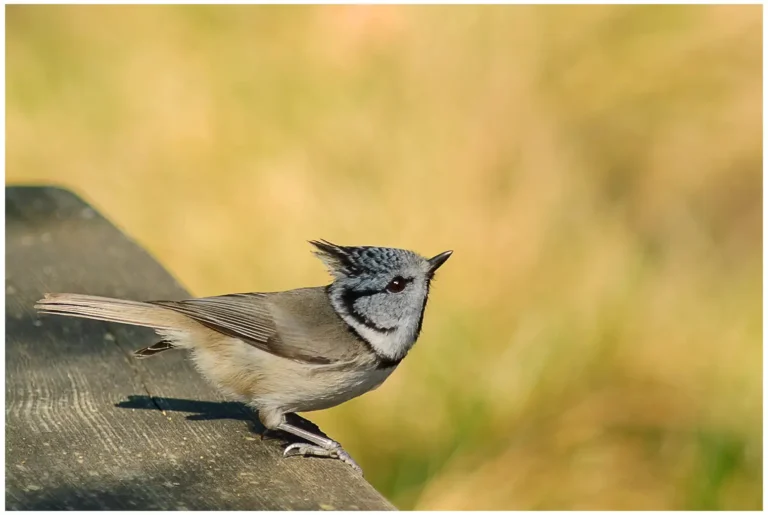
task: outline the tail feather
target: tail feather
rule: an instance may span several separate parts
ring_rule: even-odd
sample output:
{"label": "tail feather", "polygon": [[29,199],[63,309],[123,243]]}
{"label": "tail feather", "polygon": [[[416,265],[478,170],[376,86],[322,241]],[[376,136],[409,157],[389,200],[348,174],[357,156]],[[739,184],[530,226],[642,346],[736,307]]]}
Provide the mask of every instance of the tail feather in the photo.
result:
{"label": "tail feather", "polygon": [[179,314],[160,306],[142,302],[77,294],[58,294],[46,294],[44,298],[38,301],[34,306],[40,313],[56,315],[70,316],[149,327],[159,330],[173,330],[179,328]]}

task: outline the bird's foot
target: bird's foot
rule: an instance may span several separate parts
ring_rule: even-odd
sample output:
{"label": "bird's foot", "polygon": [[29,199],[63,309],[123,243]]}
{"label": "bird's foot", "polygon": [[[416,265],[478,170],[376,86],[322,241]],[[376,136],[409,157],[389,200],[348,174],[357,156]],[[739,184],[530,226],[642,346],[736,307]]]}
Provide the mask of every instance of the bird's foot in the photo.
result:
{"label": "bird's foot", "polygon": [[309,456],[328,457],[337,459],[348,464],[356,471],[362,475],[362,469],[341,446],[338,442],[334,442],[326,448],[308,443],[294,443],[287,446],[283,454],[285,457],[294,456]]}

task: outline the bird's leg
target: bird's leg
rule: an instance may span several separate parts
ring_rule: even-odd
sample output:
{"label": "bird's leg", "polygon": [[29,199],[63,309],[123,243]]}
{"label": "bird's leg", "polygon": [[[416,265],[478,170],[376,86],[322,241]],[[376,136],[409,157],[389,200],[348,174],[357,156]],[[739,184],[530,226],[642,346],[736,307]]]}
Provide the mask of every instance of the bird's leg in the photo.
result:
{"label": "bird's leg", "polygon": [[316,456],[336,458],[352,466],[355,470],[362,474],[362,470],[359,466],[341,446],[338,442],[318,435],[287,423],[288,422],[282,422],[278,425],[277,429],[287,432],[311,442],[311,444],[305,443],[294,443],[288,446],[284,452],[284,456],[294,455],[309,456]]}

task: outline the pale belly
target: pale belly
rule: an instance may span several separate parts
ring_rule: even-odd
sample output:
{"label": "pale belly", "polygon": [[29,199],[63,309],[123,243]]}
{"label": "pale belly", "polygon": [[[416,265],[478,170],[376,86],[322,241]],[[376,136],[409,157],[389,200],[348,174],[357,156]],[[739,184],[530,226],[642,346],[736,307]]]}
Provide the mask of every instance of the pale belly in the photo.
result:
{"label": "pale belly", "polygon": [[[302,392],[294,391],[297,395],[284,405],[289,411],[301,412],[321,410],[336,406],[379,387],[394,370],[394,367],[389,369],[364,368],[353,371],[346,371],[316,372],[307,386],[306,390]],[[287,398],[278,394],[275,399],[285,402]]]}
{"label": "pale belly", "polygon": [[219,347],[214,354],[201,348],[193,350],[194,360],[201,373],[228,395],[243,401],[259,409],[285,413],[315,411],[333,407],[377,388],[394,371],[394,367],[387,369],[377,369],[373,360],[365,359],[344,365],[314,365],[302,363],[280,357],[238,342],[231,346],[227,345],[225,350]]}

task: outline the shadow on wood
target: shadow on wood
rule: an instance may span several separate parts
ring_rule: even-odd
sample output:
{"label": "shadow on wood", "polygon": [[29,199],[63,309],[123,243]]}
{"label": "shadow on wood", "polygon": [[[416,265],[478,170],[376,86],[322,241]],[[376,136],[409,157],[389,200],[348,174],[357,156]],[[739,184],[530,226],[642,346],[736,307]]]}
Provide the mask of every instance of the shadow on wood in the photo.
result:
{"label": "shadow on wood", "polygon": [[263,433],[264,428],[258,421],[256,413],[251,413],[247,406],[238,402],[214,402],[172,398],[152,397],[145,395],[130,395],[126,401],[119,402],[114,406],[119,408],[138,409],[160,410],[164,412],[172,412],[193,413],[184,418],[191,421],[216,420],[228,419],[233,420],[242,420],[248,422],[254,422],[253,432],[259,434]]}
{"label": "shadow on wood", "polygon": [[157,340],[150,329],[65,317],[39,317],[32,305],[47,292],[74,292],[138,300],[186,298],[189,294],[149,255],[73,194],[57,188],[11,187],[6,189],[6,507],[10,509],[275,509],[392,509],[391,505],[349,467],[337,460],[282,458],[283,440],[258,438],[261,427],[255,414],[241,404],[227,401],[201,378],[182,351],[147,360],[134,360],[130,353]]}
{"label": "shadow on wood", "polygon": [[[275,431],[267,430],[258,419],[258,414],[245,404],[233,401],[215,402],[173,398],[157,397],[152,397],[145,395],[129,395],[128,400],[115,404],[117,408],[160,410],[164,414],[171,412],[191,413],[185,416],[186,421],[229,420],[241,420],[247,422],[251,432],[263,438],[281,440],[285,447],[292,443],[305,441],[291,434],[281,431]],[[318,426],[310,421],[295,414],[290,413],[285,415],[288,423],[319,435],[328,437]]]}

